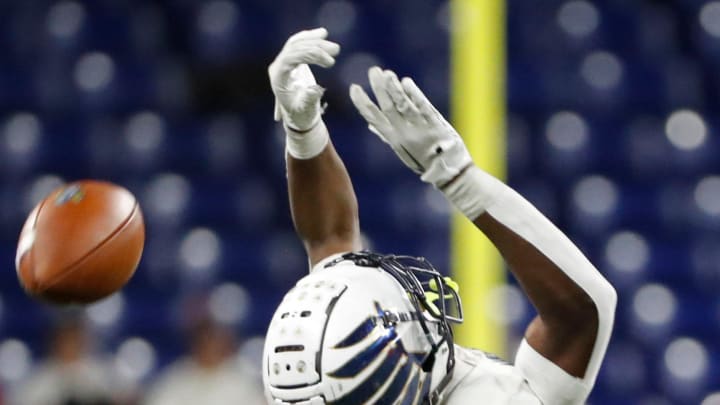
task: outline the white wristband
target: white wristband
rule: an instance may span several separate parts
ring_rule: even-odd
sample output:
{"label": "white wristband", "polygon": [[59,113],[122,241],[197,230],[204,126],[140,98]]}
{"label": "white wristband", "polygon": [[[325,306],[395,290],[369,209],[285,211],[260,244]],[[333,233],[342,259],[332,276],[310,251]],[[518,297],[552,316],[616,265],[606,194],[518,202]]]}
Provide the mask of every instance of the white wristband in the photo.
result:
{"label": "white wristband", "polygon": [[448,200],[469,219],[474,221],[492,205],[508,187],[501,181],[477,167],[473,165],[457,178],[444,188],[442,190]]}
{"label": "white wristband", "polygon": [[293,158],[306,160],[310,159],[320,154],[325,148],[329,141],[329,133],[323,121],[319,120],[312,128],[305,132],[298,132],[285,125],[286,139],[286,150]]}

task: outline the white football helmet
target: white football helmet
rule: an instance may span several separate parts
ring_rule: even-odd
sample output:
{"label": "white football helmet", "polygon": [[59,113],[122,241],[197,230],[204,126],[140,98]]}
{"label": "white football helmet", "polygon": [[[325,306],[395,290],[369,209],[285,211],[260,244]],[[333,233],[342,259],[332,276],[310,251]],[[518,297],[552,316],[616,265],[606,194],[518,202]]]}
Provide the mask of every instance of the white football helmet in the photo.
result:
{"label": "white football helmet", "polygon": [[456,285],[448,278],[444,278],[424,259],[401,256],[386,256],[363,252],[345,254],[300,280],[286,295],[273,316],[266,338],[263,360],[263,382],[270,403],[303,405],[330,404],[356,405],[361,404],[436,404],[441,400],[454,368],[454,346],[449,322],[462,322],[462,311]]}

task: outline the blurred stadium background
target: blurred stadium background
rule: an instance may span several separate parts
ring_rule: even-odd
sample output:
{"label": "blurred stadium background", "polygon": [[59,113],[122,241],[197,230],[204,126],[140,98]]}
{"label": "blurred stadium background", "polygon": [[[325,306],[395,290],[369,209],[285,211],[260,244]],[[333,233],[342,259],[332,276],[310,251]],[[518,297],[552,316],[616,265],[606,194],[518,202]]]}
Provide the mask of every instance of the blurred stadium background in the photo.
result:
{"label": "blurred stadium background", "polygon": [[[146,216],[148,236],[144,258],[136,276],[122,292],[83,311],[97,340],[95,351],[136,394],[126,402],[138,401],[162,369],[184,353],[187,328],[207,316],[241,335],[237,360],[259,365],[265,329],[276,304],[293,282],[307,271],[304,253],[294,235],[287,207],[282,132],[272,120],[273,101],[264,70],[289,34],[304,28],[324,25],[344,48],[335,69],[317,74],[328,90],[326,120],[358,190],[363,228],[369,244],[378,250],[427,256],[439,268],[449,268],[449,209],[442,196],[421,184],[365,127],[345,96],[350,82],[366,83],[366,68],[378,63],[414,77],[443,112],[450,113],[450,2],[441,1],[383,0],[317,0],[0,1],[0,263],[0,379],[5,403],[43,360],[49,329],[68,313],[36,303],[24,295],[16,280],[13,264],[16,239],[26,214],[43,195],[63,181],[89,177],[107,179],[125,185],[139,197]],[[615,285],[620,295],[616,331],[591,404],[720,404],[720,169],[717,113],[720,109],[720,0],[555,0],[537,1],[507,0],[507,168],[509,182],[565,231]],[[509,353],[533,313],[513,282],[494,291],[506,304],[498,322],[508,327]]]}

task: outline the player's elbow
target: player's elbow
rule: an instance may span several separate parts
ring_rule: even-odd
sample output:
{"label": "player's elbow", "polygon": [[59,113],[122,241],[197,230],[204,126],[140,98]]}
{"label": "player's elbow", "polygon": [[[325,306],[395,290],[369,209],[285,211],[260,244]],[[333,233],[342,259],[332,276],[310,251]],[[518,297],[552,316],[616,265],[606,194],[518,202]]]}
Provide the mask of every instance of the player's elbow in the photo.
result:
{"label": "player's elbow", "polygon": [[594,285],[589,291],[580,289],[560,299],[552,311],[547,311],[542,317],[546,324],[556,331],[566,331],[571,334],[578,334],[585,331],[589,334],[594,334],[601,325],[613,323],[617,300],[616,290],[604,279]]}
{"label": "player's elbow", "polygon": [[594,296],[594,299],[598,314],[598,322],[607,324],[608,328],[611,328],[613,323],[617,305],[618,296],[616,290],[610,283],[605,280],[604,279]]}
{"label": "player's elbow", "polygon": [[598,283],[590,294],[599,316],[602,319],[613,319],[616,309],[618,296],[614,287],[606,280],[602,278],[602,281]]}
{"label": "player's elbow", "polygon": [[574,303],[573,308],[569,313],[565,323],[577,331],[587,331],[592,334],[602,327],[604,329],[612,325],[617,304],[617,292],[604,278],[601,282],[595,285],[592,291],[588,291]]}
{"label": "player's elbow", "polygon": [[599,309],[596,304],[595,300],[592,299],[590,295],[584,293],[574,297],[573,301],[566,304],[564,310],[560,314],[558,322],[569,329],[575,331],[596,328],[599,317]]}

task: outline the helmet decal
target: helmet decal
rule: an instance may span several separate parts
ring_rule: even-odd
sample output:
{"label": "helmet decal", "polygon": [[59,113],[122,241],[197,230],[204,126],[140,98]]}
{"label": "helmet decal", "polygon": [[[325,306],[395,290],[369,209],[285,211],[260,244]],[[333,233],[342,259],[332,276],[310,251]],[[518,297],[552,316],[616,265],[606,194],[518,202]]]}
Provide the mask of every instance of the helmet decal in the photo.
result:
{"label": "helmet decal", "polygon": [[[333,348],[337,349],[350,347],[358,343],[369,336],[376,328],[377,324],[374,317],[369,317],[357,327],[344,339],[335,345]],[[379,305],[375,302],[376,308]]]}
{"label": "helmet decal", "polygon": [[414,374],[411,378],[408,384],[406,384],[401,393],[404,399],[400,405],[416,405],[421,403],[422,399],[428,396],[430,388],[430,378],[427,374],[414,370]]}
{"label": "helmet decal", "polygon": [[[381,404],[391,404],[404,394],[429,390],[430,384],[424,384],[429,379],[421,370],[422,356],[407,352],[397,333],[394,324],[383,324],[380,320],[387,319],[389,312],[382,309],[378,302],[374,302],[378,316],[369,318],[356,327],[347,337],[333,347],[337,349],[348,348],[370,337],[374,333],[378,335],[370,345],[337,369],[327,375],[337,378],[351,378],[361,373],[373,363],[379,363],[375,370],[368,375],[357,387],[332,403],[337,405],[366,403],[379,393],[383,394],[373,402]],[[414,404],[428,392],[424,391],[421,395],[409,395],[403,403]]]}
{"label": "helmet decal", "polygon": [[400,322],[405,322],[413,320],[417,320],[417,313],[399,313],[383,310],[379,303],[375,300],[374,305],[377,312],[377,316],[370,316],[350,333],[346,337],[332,348],[337,349],[350,347],[360,342],[366,338],[374,331],[379,330],[377,325],[382,325],[385,329],[395,331],[390,327]]}
{"label": "helmet decal", "polygon": [[[394,328],[382,333],[375,341],[346,363],[333,372],[327,374],[336,378],[349,378],[355,376],[367,368],[367,366],[378,359],[384,352],[384,357],[388,360],[399,360],[400,354],[397,350],[397,343],[400,343]],[[389,346],[390,350],[386,350]]]}
{"label": "helmet decal", "polygon": [[420,364],[414,364],[410,367],[407,367],[408,363],[393,377],[392,382],[381,397],[375,402],[378,404],[391,404],[399,398],[403,398],[402,405],[415,405],[420,403],[420,400],[428,395],[430,386],[429,382],[430,378],[426,373],[420,373]]}
{"label": "helmet decal", "polygon": [[[414,312],[399,314],[381,310],[377,302],[378,316],[374,322],[381,318],[386,328],[400,322],[417,321],[432,347],[420,361],[420,369],[428,374],[434,367],[437,352],[444,346],[448,352],[445,367],[446,372],[435,388],[429,393],[430,384],[417,391],[422,393],[421,402],[435,405],[440,402],[445,388],[452,378],[455,363],[453,335],[450,323],[461,323],[463,319],[462,306],[458,292],[459,286],[448,277],[443,277],[425,258],[408,256],[384,255],[363,251],[347,253],[325,264],[326,269],[344,261],[351,261],[357,266],[379,268],[392,276],[402,286],[415,309]],[[376,386],[370,392],[370,396],[386,384],[393,385],[388,378],[396,375],[391,373],[376,375],[383,368],[382,364],[370,377]],[[374,358],[361,359],[362,353],[334,372],[344,371],[346,366],[357,372],[362,371]],[[370,333],[375,329],[366,321],[352,332],[345,340],[358,342],[362,339],[363,331]],[[384,342],[382,337],[364,351],[378,356],[392,340],[386,335]],[[408,364],[412,367],[418,362],[406,359],[402,367]],[[395,337],[394,347],[402,347],[402,341]],[[358,369],[352,369],[356,361],[364,365]],[[371,397],[362,400],[358,396],[353,403],[362,403]],[[350,393],[353,394],[366,384],[362,384]],[[392,403],[393,399],[378,403]],[[439,340],[432,337],[435,333],[439,336]],[[392,362],[388,368],[397,363]]]}

